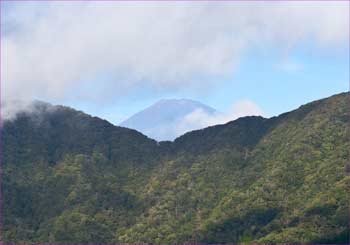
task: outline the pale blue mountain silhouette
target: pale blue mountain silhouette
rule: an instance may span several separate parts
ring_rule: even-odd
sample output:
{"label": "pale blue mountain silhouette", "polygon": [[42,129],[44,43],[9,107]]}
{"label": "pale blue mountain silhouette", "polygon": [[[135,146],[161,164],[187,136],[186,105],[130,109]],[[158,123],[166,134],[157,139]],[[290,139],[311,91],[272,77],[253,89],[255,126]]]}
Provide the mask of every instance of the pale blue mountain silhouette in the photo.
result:
{"label": "pale blue mountain silhouette", "polygon": [[205,114],[212,115],[218,112],[213,108],[196,101],[187,99],[163,99],[135,114],[120,124],[120,126],[131,128],[139,131],[151,138],[152,138],[158,141],[168,140],[172,140],[186,132],[192,130],[199,128],[191,128],[191,125],[182,125],[181,129],[178,124],[183,123],[184,118],[195,111],[200,110]]}

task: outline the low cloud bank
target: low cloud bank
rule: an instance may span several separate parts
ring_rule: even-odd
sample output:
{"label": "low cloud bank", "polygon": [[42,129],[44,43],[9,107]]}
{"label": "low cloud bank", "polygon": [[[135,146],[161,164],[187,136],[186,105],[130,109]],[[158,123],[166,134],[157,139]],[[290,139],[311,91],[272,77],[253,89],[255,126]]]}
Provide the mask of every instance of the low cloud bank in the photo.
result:
{"label": "low cloud bank", "polygon": [[224,124],[230,121],[232,121],[245,116],[264,116],[264,112],[257,104],[250,100],[240,100],[232,105],[228,111],[224,112],[219,112],[211,113],[202,109],[197,109],[174,121],[162,124],[158,124],[154,127],[146,128],[140,131],[146,135],[158,141],[173,140],[178,137],[190,131],[201,129],[203,128],[220,124]]}
{"label": "low cloud bank", "polygon": [[241,101],[234,103],[229,111],[224,113],[208,114],[200,109],[196,110],[185,117],[183,123],[188,125],[192,125],[195,127],[201,128],[210,126],[218,124],[223,124],[236,119],[240,117],[249,116],[262,116],[263,112],[258,105],[253,102],[249,100],[241,100]]}
{"label": "low cloud bank", "polygon": [[209,114],[201,109],[196,110],[189,114],[185,116],[182,120],[177,123],[176,128],[177,135],[179,136],[186,132],[193,130],[200,129],[210,126],[227,123],[227,122],[246,116],[263,116],[264,114],[263,110],[256,104],[250,100],[240,100],[232,105],[230,109],[226,112],[220,112],[213,114]]}

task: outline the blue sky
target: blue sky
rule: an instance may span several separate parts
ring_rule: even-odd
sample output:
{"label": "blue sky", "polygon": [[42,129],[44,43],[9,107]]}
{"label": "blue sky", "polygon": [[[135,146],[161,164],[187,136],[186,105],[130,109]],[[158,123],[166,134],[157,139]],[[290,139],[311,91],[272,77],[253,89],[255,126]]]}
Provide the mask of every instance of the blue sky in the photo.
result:
{"label": "blue sky", "polygon": [[224,112],[230,111],[232,105],[243,100],[252,102],[268,117],[294,109],[308,102],[349,90],[349,29],[348,2],[332,3],[311,2],[307,3],[230,3],[212,4],[176,3],[167,5],[160,3],[133,3],[129,4],[97,3],[64,4],[60,3],[31,4],[18,2],[2,6],[2,54],[4,98],[8,100],[21,98],[45,100],[57,104],[63,104],[109,120],[116,124],[160,99],[169,98],[187,98],[197,100]]}
{"label": "blue sky", "polygon": [[[328,50],[315,50],[307,43],[302,43],[290,50],[287,56],[283,57],[272,48],[262,51],[257,50],[251,51],[243,57],[237,69],[228,76],[222,78],[208,91],[197,93],[185,89],[176,91],[165,92],[152,90],[152,88],[141,88],[118,103],[110,105],[102,110],[92,104],[81,103],[74,101],[67,102],[84,111],[90,111],[95,115],[101,114],[103,118],[108,118],[116,123],[126,118],[161,99],[168,98],[190,98],[211,106],[220,111],[228,111],[233,102],[247,99],[255,102],[263,111],[266,117],[274,116],[297,108],[303,104],[349,90],[349,53],[346,47],[333,53]],[[117,110],[118,114],[114,114]]]}

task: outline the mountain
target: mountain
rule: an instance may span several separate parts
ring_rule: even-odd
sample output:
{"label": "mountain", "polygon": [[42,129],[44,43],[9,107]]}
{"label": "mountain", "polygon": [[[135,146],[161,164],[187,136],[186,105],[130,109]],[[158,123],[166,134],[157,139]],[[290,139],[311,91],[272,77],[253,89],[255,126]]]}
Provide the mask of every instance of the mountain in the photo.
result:
{"label": "mountain", "polygon": [[150,137],[159,141],[172,140],[186,132],[191,130],[198,129],[198,125],[192,125],[188,122],[186,122],[186,117],[192,113],[199,111],[209,115],[213,115],[218,112],[214,109],[199,102],[187,99],[164,99],[159,101],[147,108],[135,114],[120,124],[120,126],[135,129]]}
{"label": "mountain", "polygon": [[224,124],[190,132],[172,141],[157,142],[134,130],[115,126],[105,121],[67,107],[38,103],[33,111],[20,113],[12,120],[3,122],[3,236],[4,244],[115,244],[119,243],[188,244],[259,243],[263,244],[282,243],[345,244],[347,240],[347,198],[350,180],[346,168],[349,157],[349,93],[344,93],[306,104],[295,110],[272,118],[246,117]]}

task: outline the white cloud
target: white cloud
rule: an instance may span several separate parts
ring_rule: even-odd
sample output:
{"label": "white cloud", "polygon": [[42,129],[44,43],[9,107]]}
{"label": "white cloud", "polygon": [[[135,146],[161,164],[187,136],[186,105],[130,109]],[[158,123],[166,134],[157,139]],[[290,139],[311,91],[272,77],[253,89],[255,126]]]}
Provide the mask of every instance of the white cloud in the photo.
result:
{"label": "white cloud", "polygon": [[7,101],[5,105],[1,105],[3,106],[1,113],[2,118],[9,120],[11,120],[15,118],[17,114],[17,113],[27,111],[33,112],[33,108],[32,103],[27,102],[29,101],[11,101],[11,103],[7,103]]}
{"label": "white cloud", "polygon": [[[268,44],[285,51],[304,38],[311,38],[318,48],[333,48],[348,44],[348,3],[315,2],[303,3],[299,2],[279,3],[258,2],[252,3],[235,2],[225,3],[182,2],[162,3],[156,2],[110,3],[106,2],[72,3],[8,3],[8,13],[4,16],[5,33],[1,38],[2,44],[2,90],[4,99],[20,99],[46,98],[63,99],[74,96],[98,102],[126,95],[134,89],[143,86],[166,91],[183,88],[187,89],[212,86],[223,76],[231,73],[239,61],[243,51],[251,47],[265,48]],[[214,79],[201,79],[211,77]]]}
{"label": "white cloud", "polygon": [[235,120],[241,117],[248,116],[263,116],[264,114],[263,110],[256,104],[250,100],[241,100],[234,103],[228,111],[223,113],[222,112],[214,114],[207,113],[201,109],[198,109],[185,116],[182,120],[177,123],[176,128],[177,136],[181,135],[188,131],[199,129],[219,124],[223,124],[233,120]]}

